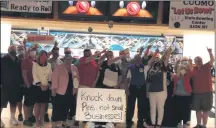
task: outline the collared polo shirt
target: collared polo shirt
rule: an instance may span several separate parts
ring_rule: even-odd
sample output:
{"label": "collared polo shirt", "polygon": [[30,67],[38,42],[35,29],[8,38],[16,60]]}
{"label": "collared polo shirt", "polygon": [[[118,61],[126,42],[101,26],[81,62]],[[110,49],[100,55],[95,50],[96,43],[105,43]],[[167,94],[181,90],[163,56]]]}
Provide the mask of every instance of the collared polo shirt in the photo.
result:
{"label": "collared polo shirt", "polygon": [[130,78],[131,80],[130,84],[133,85],[137,85],[135,86],[140,85],[144,85],[145,83],[145,71],[144,64],[140,64],[138,67],[136,64],[131,64],[133,65],[129,65],[127,74],[127,78]]}

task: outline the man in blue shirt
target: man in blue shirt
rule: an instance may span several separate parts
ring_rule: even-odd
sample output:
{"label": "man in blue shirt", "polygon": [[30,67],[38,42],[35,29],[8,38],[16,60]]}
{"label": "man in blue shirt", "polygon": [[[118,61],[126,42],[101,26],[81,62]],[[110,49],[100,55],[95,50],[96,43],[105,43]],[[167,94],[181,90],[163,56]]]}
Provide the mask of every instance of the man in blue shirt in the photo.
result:
{"label": "man in blue shirt", "polygon": [[147,66],[146,69],[144,64],[142,64],[142,59],[140,55],[136,55],[134,58],[134,64],[129,65],[126,78],[127,78],[126,83],[128,85],[126,89],[126,93],[128,94],[127,111],[126,118],[127,128],[131,128],[132,126],[132,120],[134,113],[136,99],[138,99],[138,117],[137,128],[145,128],[143,125],[144,116],[145,112],[145,103],[147,102],[146,93],[146,85],[145,87],[146,80]]}

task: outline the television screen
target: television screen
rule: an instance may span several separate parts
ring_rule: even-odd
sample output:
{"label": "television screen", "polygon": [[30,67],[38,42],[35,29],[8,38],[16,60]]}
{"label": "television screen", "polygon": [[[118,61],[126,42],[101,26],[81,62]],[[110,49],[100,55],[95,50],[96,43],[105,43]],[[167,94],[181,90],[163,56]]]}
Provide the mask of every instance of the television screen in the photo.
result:
{"label": "television screen", "polygon": [[114,1],[110,2],[110,15],[114,18],[111,18],[115,21],[150,21],[156,21],[157,17],[158,9],[158,2],[154,1]]}
{"label": "television screen", "polygon": [[[100,19],[104,19],[107,14],[108,1],[63,1],[59,2],[59,17],[65,19],[71,19],[76,20],[76,16],[79,20],[85,20],[85,18],[92,17],[104,17]],[[97,19],[92,19],[95,20],[99,20]]]}

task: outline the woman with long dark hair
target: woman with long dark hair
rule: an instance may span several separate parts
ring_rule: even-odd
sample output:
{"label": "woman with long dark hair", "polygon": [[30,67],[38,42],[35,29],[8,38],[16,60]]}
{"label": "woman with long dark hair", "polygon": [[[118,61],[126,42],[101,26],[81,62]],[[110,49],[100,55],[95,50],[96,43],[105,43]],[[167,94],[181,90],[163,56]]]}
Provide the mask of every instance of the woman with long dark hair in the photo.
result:
{"label": "woman with long dark hair", "polygon": [[32,74],[33,74],[33,78],[34,82],[33,82],[35,86],[34,88],[35,94],[35,111],[36,123],[36,127],[39,128],[42,126],[43,126],[44,120],[45,109],[45,105],[49,102],[49,88],[51,84],[51,79],[52,71],[51,64],[50,64],[47,62],[48,56],[46,51],[42,50],[43,51],[40,51],[38,56],[37,61],[36,63],[33,63]]}

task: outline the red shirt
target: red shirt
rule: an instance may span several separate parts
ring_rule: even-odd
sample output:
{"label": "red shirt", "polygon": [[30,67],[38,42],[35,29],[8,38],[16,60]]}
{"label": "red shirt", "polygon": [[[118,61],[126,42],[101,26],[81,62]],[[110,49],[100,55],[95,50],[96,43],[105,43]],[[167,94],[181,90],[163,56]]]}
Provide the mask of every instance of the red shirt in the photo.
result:
{"label": "red shirt", "polygon": [[32,73],[33,61],[31,58],[24,58],[22,62],[22,66],[21,64],[22,67],[22,71],[25,70],[27,71],[27,77],[30,84],[33,84],[33,77]]}
{"label": "red shirt", "polygon": [[212,82],[211,77],[212,79],[211,72],[211,65],[208,63],[204,64],[200,69],[195,69],[195,73],[193,77],[193,89],[194,93],[202,93],[211,92],[213,91]]}
{"label": "red shirt", "polygon": [[95,81],[96,80],[99,69],[97,62],[93,59],[89,60],[91,61],[87,63],[85,63],[86,61],[86,57],[82,57],[82,59],[81,57],[79,63],[77,67],[78,67],[78,69],[80,77],[80,85],[84,85],[87,86],[92,87],[92,86]]}

